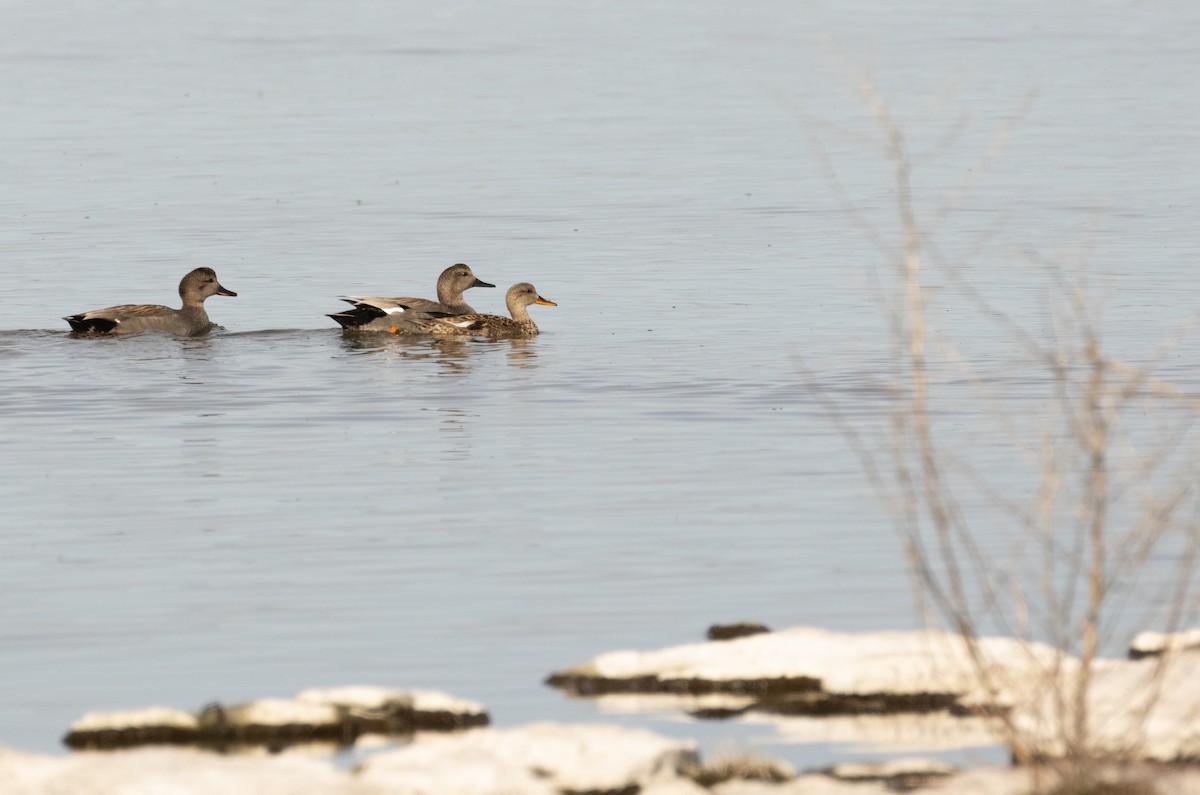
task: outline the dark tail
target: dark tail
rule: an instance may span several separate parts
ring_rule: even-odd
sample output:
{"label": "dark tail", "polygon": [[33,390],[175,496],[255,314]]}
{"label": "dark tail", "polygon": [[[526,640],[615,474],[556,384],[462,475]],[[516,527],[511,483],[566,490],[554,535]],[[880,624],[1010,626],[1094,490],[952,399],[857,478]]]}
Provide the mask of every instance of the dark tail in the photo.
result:
{"label": "dark tail", "polygon": [[88,318],[83,314],[72,315],[64,318],[70,325],[73,332],[82,333],[108,333],[117,327],[117,321],[100,318]]}
{"label": "dark tail", "polygon": [[366,324],[377,318],[385,316],[385,312],[375,307],[364,304],[355,304],[352,308],[336,313],[327,314],[345,329],[352,329]]}

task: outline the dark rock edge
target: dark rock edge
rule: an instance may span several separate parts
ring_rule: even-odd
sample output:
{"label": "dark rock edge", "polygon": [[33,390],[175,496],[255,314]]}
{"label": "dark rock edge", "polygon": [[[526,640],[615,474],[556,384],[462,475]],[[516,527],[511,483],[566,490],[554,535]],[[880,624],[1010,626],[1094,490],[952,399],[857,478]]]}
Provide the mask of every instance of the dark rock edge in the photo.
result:
{"label": "dark rock edge", "polygon": [[485,726],[491,722],[488,713],[455,713],[447,711],[420,711],[405,703],[390,702],[377,709],[337,706],[338,721],[326,724],[272,724],[238,723],[232,720],[226,708],[219,704],[209,704],[198,714],[198,729],[187,729],[176,726],[142,726],[67,732],[62,742],[74,750],[107,750],[153,744],[193,745],[220,750],[241,745],[258,745],[277,750],[293,744],[320,741],[351,745],[363,734],[405,735],[418,731],[452,731]]}
{"label": "dark rock edge", "polygon": [[624,679],[587,674],[560,672],[547,677],[545,684],[562,690],[570,696],[587,698],[611,694],[647,694],[694,695],[724,694],[751,697],[755,702],[743,708],[726,709],[720,708],[697,710],[691,714],[698,717],[720,718],[733,716],[752,709],[784,715],[810,716],[948,712],[961,715],[977,714],[977,710],[965,708],[959,703],[960,693],[883,693],[861,694],[832,693],[823,690],[819,679],[805,676],[758,679],[711,680],[703,679],[662,679],[654,674]]}

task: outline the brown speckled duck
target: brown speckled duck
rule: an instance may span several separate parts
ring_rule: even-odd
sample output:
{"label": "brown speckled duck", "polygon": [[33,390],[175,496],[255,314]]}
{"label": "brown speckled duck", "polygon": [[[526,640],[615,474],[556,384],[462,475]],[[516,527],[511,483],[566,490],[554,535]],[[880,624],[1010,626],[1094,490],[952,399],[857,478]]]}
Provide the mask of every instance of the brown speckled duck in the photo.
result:
{"label": "brown speckled duck", "polygon": [[495,315],[475,314],[452,315],[439,313],[419,313],[402,323],[394,323],[389,330],[394,334],[422,333],[437,336],[486,336],[494,338],[527,338],[535,336],[540,332],[528,312],[527,307],[533,304],[554,306],[558,304],[541,297],[530,283],[517,283],[506,292],[506,303],[512,318]]}
{"label": "brown speckled duck", "polygon": [[437,281],[437,301],[418,298],[401,297],[397,298],[352,296],[341,299],[352,305],[351,309],[329,315],[345,329],[360,331],[389,331],[399,320],[399,316],[408,313],[436,313],[452,315],[470,314],[475,311],[464,301],[463,292],[473,287],[493,287],[495,285],[478,280],[467,265],[459,263],[451,266],[443,271]]}
{"label": "brown speckled duck", "polygon": [[181,281],[178,289],[183,305],[180,310],[161,305],[141,304],[127,304],[89,311],[65,317],[74,332],[97,334],[132,334],[150,330],[164,332],[181,336],[195,336],[207,333],[213,326],[204,308],[204,301],[212,295],[233,296],[238,294],[221,286],[213,269],[203,266],[190,272]]}

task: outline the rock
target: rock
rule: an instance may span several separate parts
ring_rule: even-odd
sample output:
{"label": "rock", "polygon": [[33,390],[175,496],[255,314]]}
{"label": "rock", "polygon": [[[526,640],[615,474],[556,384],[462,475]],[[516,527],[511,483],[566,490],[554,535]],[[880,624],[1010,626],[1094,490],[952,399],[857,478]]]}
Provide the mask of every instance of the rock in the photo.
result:
{"label": "rock", "polygon": [[344,713],[331,705],[306,703],[288,699],[262,699],[227,707],[217,704],[204,708],[199,715],[201,743],[221,746],[229,744],[261,744],[280,747],[295,743],[316,741],[353,742],[358,733]]}
{"label": "rock", "polygon": [[1163,633],[1147,631],[1138,634],[1131,643],[1128,654],[1130,659],[1135,660],[1145,657],[1160,655],[1167,651],[1179,651],[1200,646],[1200,629],[1191,629],[1186,631],[1171,633]]}
{"label": "rock", "polygon": [[[837,633],[813,628],[797,628],[717,642],[679,646],[650,652],[622,651],[608,653],[551,675],[546,682],[577,696],[642,692],[695,694],[724,693],[754,696],[760,709],[786,714],[809,715],[938,711],[958,708],[961,699],[980,690],[980,680],[968,648],[956,634],[936,632]],[[1051,647],[1004,638],[982,638],[976,647],[987,668],[989,705],[1002,708],[1012,703],[1012,695],[1029,689],[1032,680],[1052,669],[1057,654]]]}
{"label": "rock", "polygon": [[320,690],[306,690],[293,699],[265,699],[229,706],[213,703],[196,714],[168,708],[155,708],[128,712],[90,713],[72,725],[63,742],[73,749],[109,749],[150,744],[196,744],[222,748],[232,745],[259,744],[278,749],[294,743],[320,741],[350,744],[364,733],[407,734],[417,731],[447,731],[486,725],[489,719],[484,706],[435,691],[401,690],[364,686],[353,686]]}
{"label": "rock", "polygon": [[331,705],[341,710],[356,724],[359,731],[383,733],[409,733],[415,731],[447,731],[488,725],[489,717],[484,706],[476,702],[460,699],[438,691],[418,690],[400,690],[367,686],[347,686],[338,688],[305,690],[295,697],[298,702]]}
{"label": "rock", "polygon": [[[705,790],[678,773],[698,764],[691,743],[670,740],[644,730],[601,725],[579,726],[536,724],[507,730],[482,729],[451,736],[425,736],[403,749],[368,758],[355,773],[337,770],[329,758],[314,759],[292,754],[222,755],[190,748],[164,747],[59,756],[32,754],[0,748],[0,793],[7,795],[225,795],[244,792],[259,795],[420,795],[541,795],[639,793],[646,795],[868,795],[885,795],[913,785],[921,791],[978,795],[1019,795],[1055,789],[1054,767],[984,768],[942,775],[937,763],[898,762],[877,767],[844,765],[834,771],[843,778],[811,773],[780,783],[734,777]],[[1111,791],[1187,795],[1200,791],[1200,769],[1179,765],[1100,763],[1091,772]],[[902,778],[906,774],[928,776],[923,780]],[[760,760],[786,770],[782,763]]]}
{"label": "rock", "polygon": [[[971,715],[977,727],[982,715],[1005,716],[1016,732],[1002,734],[1000,720],[982,721],[996,744],[1005,743],[1014,757],[1024,763],[1065,756],[1071,748],[1061,728],[1074,726],[1074,688],[1080,680],[1080,662],[1045,645],[1006,638],[979,638],[971,645],[954,634],[935,632],[886,632],[851,634],[801,627],[720,642],[679,646],[650,652],[614,651],[554,674],[549,681],[575,695],[640,692],[688,695],[680,702],[709,717],[745,713],[738,705],[711,704],[697,710],[696,694],[734,693],[755,698],[752,710],[790,716],[899,715],[938,712],[948,717]],[[1096,659],[1091,665],[1087,698],[1087,751],[1103,758],[1179,763],[1200,763],[1200,732],[1194,720],[1200,713],[1200,649],[1186,649],[1186,634],[1157,645],[1175,650],[1171,655],[1134,660]]]}
{"label": "rock", "polygon": [[200,726],[197,717],[191,713],[167,707],[152,707],[147,709],[103,713],[99,712],[88,713],[71,725],[63,741],[68,746],[74,749],[94,748],[103,749],[149,744],[184,744],[196,742],[200,734]]}
{"label": "rock", "polygon": [[[457,795],[560,795],[560,790],[534,770],[511,762],[477,747],[425,748],[431,742],[437,744],[436,739],[417,743],[403,750],[412,750],[403,759],[377,760],[392,755],[387,753],[367,759],[357,775],[362,783],[386,791],[406,795],[441,795],[448,792]],[[424,747],[424,752],[415,752]]]}
{"label": "rock", "polygon": [[96,754],[76,754],[60,757],[0,753],[0,791],[7,795],[159,795],[228,795],[232,793],[253,793],[259,795],[386,795],[336,769],[328,762],[293,756],[225,756],[188,748],[155,747]]}
{"label": "rock", "polygon": [[[427,738],[395,751],[374,755],[363,762],[359,774],[361,781],[410,793],[458,792],[473,795],[506,792],[546,792],[601,793],[634,792],[655,780],[678,777],[678,772],[698,761],[693,743],[668,739],[649,731],[600,724],[586,725],[538,723],[512,729],[475,731],[453,736]],[[440,780],[431,771],[454,770],[455,779],[451,787],[435,786]]]}
{"label": "rock", "polygon": [[726,625],[717,624],[711,625],[707,631],[707,640],[714,641],[730,640],[751,635],[771,632],[769,628],[761,623],[753,622],[740,622]]}

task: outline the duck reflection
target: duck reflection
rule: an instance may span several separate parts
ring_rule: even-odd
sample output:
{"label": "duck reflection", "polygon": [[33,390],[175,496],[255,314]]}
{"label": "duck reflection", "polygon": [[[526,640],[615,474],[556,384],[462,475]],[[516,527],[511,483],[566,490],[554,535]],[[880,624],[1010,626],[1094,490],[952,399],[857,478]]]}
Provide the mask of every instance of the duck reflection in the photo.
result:
{"label": "duck reflection", "polygon": [[344,332],[340,334],[344,350],[354,354],[376,354],[394,350],[403,342],[397,338],[376,333],[352,333]]}
{"label": "duck reflection", "polygon": [[511,339],[511,340],[500,341],[508,343],[510,349],[507,355],[507,361],[512,366],[528,369],[538,367],[536,341],[532,339]]}
{"label": "duck reflection", "polygon": [[505,350],[507,364],[525,369],[537,366],[537,339],[496,339],[441,337],[352,332],[344,332],[341,339],[344,349],[355,354],[391,354],[418,361],[432,361],[440,365],[444,375],[466,375],[489,355]]}
{"label": "duck reflection", "polygon": [[436,339],[431,342],[431,353],[441,366],[443,375],[467,375],[470,371],[470,344],[468,340]]}

